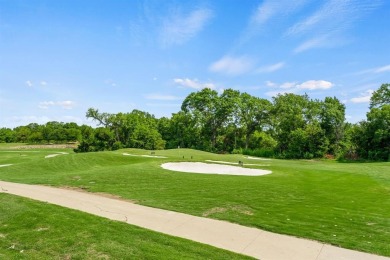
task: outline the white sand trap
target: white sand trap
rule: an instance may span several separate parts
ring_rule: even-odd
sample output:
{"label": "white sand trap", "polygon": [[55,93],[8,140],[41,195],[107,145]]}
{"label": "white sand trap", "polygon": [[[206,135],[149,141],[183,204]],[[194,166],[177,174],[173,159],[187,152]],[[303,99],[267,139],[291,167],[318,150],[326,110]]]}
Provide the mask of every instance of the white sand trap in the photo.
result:
{"label": "white sand trap", "polygon": [[249,156],[245,156],[246,159],[259,160],[272,160],[268,158],[253,157]]}
{"label": "white sand trap", "polygon": [[50,158],[55,157],[59,155],[69,154],[66,152],[58,152],[55,154],[51,154],[44,157],[46,158]]}
{"label": "white sand trap", "polygon": [[214,164],[210,164],[198,162],[180,162],[176,163],[166,163],[161,165],[162,168],[169,170],[176,171],[193,173],[210,174],[238,175],[247,176],[256,176],[265,175],[273,172],[268,170],[254,169],[245,168],[234,166],[228,165]]}
{"label": "white sand trap", "polygon": [[[239,165],[238,163],[223,161],[222,161],[206,160],[204,161],[216,163],[226,164],[235,165]],[[244,163],[244,165],[251,166],[271,166],[268,164],[256,164]]]}
{"label": "white sand trap", "polygon": [[55,157],[61,154],[51,154],[44,157],[46,158],[50,158]]}
{"label": "white sand trap", "polygon": [[125,153],[124,153],[121,155],[128,156],[133,156],[140,157],[155,158],[168,158],[164,156],[148,155],[137,155]]}
{"label": "white sand trap", "polygon": [[12,165],[14,164],[2,164],[4,165],[0,165],[0,167],[7,167]]}

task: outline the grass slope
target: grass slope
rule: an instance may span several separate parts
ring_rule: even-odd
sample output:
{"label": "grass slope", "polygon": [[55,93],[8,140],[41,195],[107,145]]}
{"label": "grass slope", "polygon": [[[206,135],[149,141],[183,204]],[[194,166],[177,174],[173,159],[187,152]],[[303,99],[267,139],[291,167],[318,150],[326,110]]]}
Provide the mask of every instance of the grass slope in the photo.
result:
{"label": "grass slope", "polygon": [[[139,154],[151,154],[145,150],[127,149],[122,151],[81,154],[70,154],[44,159],[45,155],[54,152],[42,150],[31,152],[27,155],[3,152],[1,156],[0,163],[15,163],[11,166],[0,168],[0,179],[16,182],[78,187],[93,192],[104,192],[118,195],[135,201],[140,204],[224,220],[286,234],[313,239],[352,249],[390,256],[390,163],[339,163],[331,161],[310,161],[276,160],[266,161],[245,159],[242,155],[219,155],[186,149],[160,151],[156,151],[156,155],[168,156],[166,159],[129,156],[123,156],[122,153]],[[258,177],[238,176],[208,175],[173,172],[161,168],[160,163],[175,161],[203,161],[213,160],[261,164],[270,166],[249,166],[273,170],[272,174]],[[4,160],[3,154],[9,157]]]}
{"label": "grass slope", "polygon": [[123,223],[113,221],[53,205],[37,202],[27,199],[0,193],[0,259],[250,259],[250,258],[202,244],[179,238],[169,236]]}

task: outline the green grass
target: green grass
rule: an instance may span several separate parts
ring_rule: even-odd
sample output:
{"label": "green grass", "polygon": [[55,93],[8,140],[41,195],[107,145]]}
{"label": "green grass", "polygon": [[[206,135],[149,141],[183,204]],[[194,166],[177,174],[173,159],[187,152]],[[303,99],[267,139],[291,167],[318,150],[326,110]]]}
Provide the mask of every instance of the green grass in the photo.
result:
{"label": "green grass", "polygon": [[84,213],[11,195],[5,194],[0,194],[0,259],[250,259],[250,258],[202,244],[183,239],[165,235],[120,222],[112,221]]}
{"label": "green grass", "polygon": [[[0,164],[15,163],[11,166],[0,168],[0,179],[16,182],[79,187],[92,192],[104,192],[118,195],[144,205],[234,222],[275,232],[313,239],[347,248],[383,255],[390,257],[390,163],[340,163],[333,161],[277,160],[265,161],[245,159],[242,155],[219,155],[186,149],[160,151],[156,151],[156,155],[163,155],[170,158],[163,159],[123,156],[123,152],[135,154],[150,154],[145,150],[125,149],[121,151],[62,155],[54,158],[44,159],[45,154],[53,153],[53,150],[47,151],[32,152],[25,156],[3,152],[0,156]],[[257,167],[272,170],[272,174],[258,177],[238,176],[208,175],[174,172],[162,169],[160,163],[172,161],[203,161],[207,159],[237,162],[267,164],[271,166]]]}

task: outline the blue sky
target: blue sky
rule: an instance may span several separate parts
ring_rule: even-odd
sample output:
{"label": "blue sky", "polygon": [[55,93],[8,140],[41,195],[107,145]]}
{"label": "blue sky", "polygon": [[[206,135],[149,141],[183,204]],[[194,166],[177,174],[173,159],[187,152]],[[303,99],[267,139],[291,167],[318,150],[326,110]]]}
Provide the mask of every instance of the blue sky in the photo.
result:
{"label": "blue sky", "polygon": [[160,117],[179,111],[182,101],[190,93],[208,86],[220,92],[230,87],[263,98],[270,99],[279,93],[307,94],[312,98],[322,99],[327,96],[335,96],[346,104],[347,121],[356,122],[365,118],[371,93],[383,83],[390,83],[390,0],[280,0],[276,1],[234,0],[148,1],[124,0],[55,0],[0,0],[0,127],[13,127],[34,122],[42,124],[51,121],[73,122],[90,124],[84,116],[88,108],[93,107],[103,112],[131,112],[134,108],[146,111]]}

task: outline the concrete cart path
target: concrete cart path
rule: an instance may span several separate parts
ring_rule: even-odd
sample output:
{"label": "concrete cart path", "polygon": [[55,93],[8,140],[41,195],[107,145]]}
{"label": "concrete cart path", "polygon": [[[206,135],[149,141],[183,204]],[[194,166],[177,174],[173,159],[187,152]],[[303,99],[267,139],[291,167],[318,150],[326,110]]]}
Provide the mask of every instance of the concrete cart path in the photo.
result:
{"label": "concrete cart path", "polygon": [[0,181],[0,192],[12,194],[69,208],[78,210],[114,220],[121,221],[138,226],[170,235],[176,236],[207,244],[260,259],[270,260],[274,259],[307,260],[343,259],[348,260],[389,260],[389,258],[360,252],[336,247],[318,242],[269,232],[236,224],[159,209],[139,205],[125,201],[101,196],[96,194],[45,186],[21,184]]}

